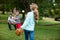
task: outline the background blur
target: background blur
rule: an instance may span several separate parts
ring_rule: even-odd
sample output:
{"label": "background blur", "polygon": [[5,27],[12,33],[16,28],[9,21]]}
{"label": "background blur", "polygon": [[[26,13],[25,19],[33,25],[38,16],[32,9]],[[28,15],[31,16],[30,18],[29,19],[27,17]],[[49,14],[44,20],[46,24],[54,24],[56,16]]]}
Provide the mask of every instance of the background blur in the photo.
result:
{"label": "background blur", "polygon": [[[24,32],[21,36],[17,36],[16,37],[14,28],[12,25],[12,29],[14,30],[11,31],[8,29],[7,22],[8,17],[11,12],[13,8],[18,8],[16,9],[20,11],[20,18],[22,24],[26,15],[29,10],[29,4],[32,3],[37,3],[39,8],[38,7],[39,13],[39,21],[40,22],[36,23],[35,28],[35,37],[34,35],[35,39],[36,40],[60,40],[60,0],[0,0],[0,40],[24,40]],[[23,13],[22,10],[26,11]]]}

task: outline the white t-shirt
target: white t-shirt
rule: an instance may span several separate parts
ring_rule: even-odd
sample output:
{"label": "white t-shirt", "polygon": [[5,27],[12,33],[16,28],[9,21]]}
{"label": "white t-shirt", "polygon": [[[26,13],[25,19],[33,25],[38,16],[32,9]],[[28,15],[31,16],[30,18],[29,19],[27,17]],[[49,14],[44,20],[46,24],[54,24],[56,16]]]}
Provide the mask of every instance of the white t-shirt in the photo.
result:
{"label": "white t-shirt", "polygon": [[11,23],[16,22],[14,19],[14,17],[10,18],[9,16],[8,19]]}

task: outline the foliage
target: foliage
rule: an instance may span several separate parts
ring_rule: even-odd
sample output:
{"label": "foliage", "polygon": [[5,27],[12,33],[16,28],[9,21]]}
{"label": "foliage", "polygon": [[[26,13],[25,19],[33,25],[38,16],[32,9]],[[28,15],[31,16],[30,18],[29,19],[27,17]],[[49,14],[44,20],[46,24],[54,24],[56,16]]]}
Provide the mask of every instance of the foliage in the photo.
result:
{"label": "foliage", "polygon": [[[33,2],[33,3],[37,3],[39,7],[38,10],[39,10],[39,14],[42,18],[43,16],[48,17],[54,17],[55,19],[55,17],[60,15],[60,12],[56,15],[57,10],[55,9],[59,9],[58,11],[60,11],[60,7],[59,4],[59,0],[58,1],[56,0],[56,2],[53,2],[53,0],[2,0],[1,2],[0,0],[1,7],[0,5],[0,10],[4,10],[3,9],[7,11],[9,11],[13,9],[15,7],[20,10],[25,10],[25,12],[29,11],[29,4]],[[54,12],[51,12],[51,11],[53,8]]]}

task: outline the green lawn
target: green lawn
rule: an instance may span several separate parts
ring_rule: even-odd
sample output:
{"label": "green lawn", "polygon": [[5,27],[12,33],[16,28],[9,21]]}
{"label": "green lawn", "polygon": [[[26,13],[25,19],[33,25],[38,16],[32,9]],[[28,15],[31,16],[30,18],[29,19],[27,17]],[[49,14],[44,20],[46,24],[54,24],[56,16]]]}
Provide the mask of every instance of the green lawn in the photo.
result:
{"label": "green lawn", "polygon": [[[35,26],[35,37],[34,35],[35,40],[60,40],[60,25],[58,26]],[[7,24],[0,24],[0,40],[24,40],[24,32],[21,36],[17,36],[15,35],[15,31],[12,25],[13,30],[11,31],[9,30]]]}
{"label": "green lawn", "polygon": [[[45,20],[45,21],[44,20],[41,20],[38,22],[38,24],[36,23],[36,26],[35,26],[35,32],[34,33],[36,33],[34,34],[34,38],[35,40],[60,40],[60,25],[54,25],[54,24],[60,24],[60,22],[53,22],[54,21],[50,22]],[[7,21],[8,15],[5,14],[5,15],[0,14],[0,40],[24,40],[24,33],[22,35],[18,36],[15,35],[15,30],[14,30],[14,27],[12,26],[13,30],[11,31],[8,29],[7,22],[6,21]],[[6,21],[1,21],[1,20],[6,20]],[[50,25],[50,24],[53,24],[53,26]],[[46,25],[48,25],[47,27]],[[50,26],[49,25],[50,25]]]}

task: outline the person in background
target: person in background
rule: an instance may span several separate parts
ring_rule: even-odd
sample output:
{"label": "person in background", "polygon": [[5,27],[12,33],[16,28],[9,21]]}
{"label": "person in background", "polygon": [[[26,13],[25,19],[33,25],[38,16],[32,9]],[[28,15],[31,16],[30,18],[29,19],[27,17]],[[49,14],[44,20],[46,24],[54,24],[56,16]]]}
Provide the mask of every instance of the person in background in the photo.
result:
{"label": "person in background", "polygon": [[8,18],[8,26],[10,30],[12,30],[11,25],[14,25],[14,29],[15,27],[16,20],[15,22],[13,15],[11,13]]}
{"label": "person in background", "polygon": [[[14,8],[10,14],[8,18],[8,24],[9,30],[13,30],[12,29],[11,25],[13,25],[16,31],[15,21],[14,18],[15,18],[16,8]],[[13,21],[15,22],[12,22]]]}
{"label": "person in background", "polygon": [[14,19],[15,19],[16,23],[15,25],[17,30],[18,29],[21,27],[20,18],[19,11],[17,10],[15,14],[16,15]]}

